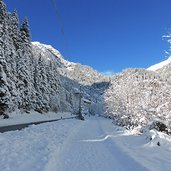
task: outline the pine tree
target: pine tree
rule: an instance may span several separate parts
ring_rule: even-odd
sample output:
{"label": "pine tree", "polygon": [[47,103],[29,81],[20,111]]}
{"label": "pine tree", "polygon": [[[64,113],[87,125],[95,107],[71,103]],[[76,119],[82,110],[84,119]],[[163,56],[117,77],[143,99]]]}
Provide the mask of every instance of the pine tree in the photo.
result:
{"label": "pine tree", "polygon": [[2,24],[3,23],[6,18],[7,20],[8,14],[8,13],[6,9],[6,5],[4,4],[2,0],[0,0],[0,24]]}
{"label": "pine tree", "polygon": [[56,70],[57,66],[55,66],[55,64],[50,61],[48,65],[46,67],[46,71],[48,84],[49,88],[48,87],[49,93],[51,96],[58,94],[59,94],[59,90],[60,84],[59,75]]}
{"label": "pine tree", "polygon": [[21,26],[20,30],[21,40],[21,52],[20,56],[21,54],[23,58],[25,63],[26,63],[28,67],[31,67],[33,63],[33,56],[32,51],[31,40],[31,36],[28,22],[27,18],[24,18],[24,19]]}
{"label": "pine tree", "polygon": [[19,39],[21,39],[20,35],[19,26],[19,20],[18,15],[16,9],[10,16],[10,26],[11,30],[10,35],[13,41],[14,47],[15,45],[15,50],[17,51],[20,47],[21,40]]}
{"label": "pine tree", "polygon": [[6,63],[3,57],[2,58],[2,53],[0,53],[0,115],[6,115],[9,110],[10,106],[10,97],[11,99],[10,93],[8,88],[8,84],[6,79],[6,75],[3,68],[6,68]]}
{"label": "pine tree", "polygon": [[[19,106],[20,109],[23,109],[27,111],[31,109],[34,97],[34,92],[35,92],[33,88],[34,88],[33,83],[33,56],[31,46],[30,34],[28,22],[26,18],[25,18],[21,26],[19,34],[20,36],[20,38],[18,38],[17,45],[18,49],[17,50],[18,58],[16,59],[17,61],[16,72],[17,70],[17,88],[20,95]],[[17,33],[17,22],[15,21],[16,25],[14,28],[16,31]],[[16,14],[14,15],[15,20],[16,20]]]}
{"label": "pine tree", "polygon": [[35,66],[34,77],[34,84],[36,92],[36,97],[37,101],[36,106],[36,110],[39,112],[47,112],[49,109],[49,95],[48,84],[46,72],[46,67],[44,62],[42,58],[42,56],[40,53],[39,58],[37,62],[37,65]]}
{"label": "pine tree", "polygon": [[31,36],[29,26],[28,19],[25,17],[23,21],[20,29],[21,33],[21,37],[24,43],[28,45],[29,46],[30,46],[31,38]]}
{"label": "pine tree", "polygon": [[4,58],[5,63],[3,66],[3,71],[5,72],[6,76],[6,80],[8,84],[8,89],[11,95],[11,99],[13,103],[11,103],[10,108],[11,112],[14,109],[17,102],[16,93],[16,89],[14,81],[15,77],[16,65],[15,66],[16,62],[15,61],[16,55],[12,40],[10,36],[11,29],[10,20],[10,16],[7,11],[6,8],[5,4],[1,1],[0,4],[0,43],[1,57]]}

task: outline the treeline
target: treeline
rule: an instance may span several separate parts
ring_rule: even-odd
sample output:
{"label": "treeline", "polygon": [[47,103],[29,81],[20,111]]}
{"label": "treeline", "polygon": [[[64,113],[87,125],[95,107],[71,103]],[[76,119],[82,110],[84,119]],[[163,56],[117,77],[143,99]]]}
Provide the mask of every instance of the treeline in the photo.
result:
{"label": "treeline", "polygon": [[[59,96],[60,82],[58,71],[57,73],[55,65],[50,59],[49,62],[44,63],[41,53],[36,57],[33,54],[31,40],[31,36],[28,22],[26,17],[23,21],[21,25],[20,25],[17,13],[17,11],[10,13],[7,11],[6,6],[1,0],[0,3],[0,115],[3,115],[15,110],[18,109],[29,112],[32,109],[41,112],[46,112],[52,109],[50,102],[55,96],[56,100]],[[58,110],[57,108],[53,110]]]}

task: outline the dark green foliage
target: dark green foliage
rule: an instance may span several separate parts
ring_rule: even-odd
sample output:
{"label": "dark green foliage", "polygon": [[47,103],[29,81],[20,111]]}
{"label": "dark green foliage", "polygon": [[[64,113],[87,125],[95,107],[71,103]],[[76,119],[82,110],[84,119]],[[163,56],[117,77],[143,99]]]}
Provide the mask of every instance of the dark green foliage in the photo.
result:
{"label": "dark green foliage", "polygon": [[0,24],[2,24],[3,23],[6,18],[7,20],[8,14],[6,8],[6,7],[3,1],[1,0],[0,3]]}
{"label": "dark green foliage", "polygon": [[16,9],[11,15],[10,18],[11,18],[10,22],[10,26],[11,30],[10,34],[13,41],[13,43],[16,49],[16,52],[20,47],[21,41],[20,36],[19,25],[19,21]]}
{"label": "dark green foliage", "polygon": [[6,76],[3,69],[2,65],[0,63],[0,86],[1,84],[0,89],[0,115],[2,115],[6,114],[7,111],[9,107],[10,97],[10,95],[9,90],[7,85],[8,85],[6,80]]}
{"label": "dark green foliage", "polygon": [[159,121],[154,121],[150,126],[149,128],[151,129],[155,129],[160,132],[164,132],[165,133],[170,134],[168,127],[163,123]]}
{"label": "dark green foliage", "polygon": [[31,36],[28,22],[27,18],[25,17],[23,21],[20,29],[22,41],[25,43],[30,43],[31,41]]}

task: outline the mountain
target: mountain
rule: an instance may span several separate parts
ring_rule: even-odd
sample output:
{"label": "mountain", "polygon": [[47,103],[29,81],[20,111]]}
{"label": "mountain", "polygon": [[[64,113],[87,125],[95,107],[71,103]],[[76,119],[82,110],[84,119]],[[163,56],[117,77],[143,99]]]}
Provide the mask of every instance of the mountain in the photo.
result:
{"label": "mountain", "polygon": [[149,67],[148,69],[147,67],[147,70],[152,71],[156,71],[163,68],[164,67],[171,63],[171,57],[168,58],[168,59],[159,63]]}
{"label": "mountain", "polygon": [[[64,58],[60,53],[59,51],[55,49],[50,45],[41,44],[40,42],[32,42],[34,54],[35,56],[40,53],[43,55],[46,60],[57,59],[56,60],[56,61],[60,74],[78,82],[84,85],[90,85],[94,83],[99,81],[99,79],[101,80],[102,78],[105,79],[105,76],[104,76],[93,69],[91,67],[79,64],[80,63],[75,63],[67,61]],[[53,58],[52,56],[54,56],[54,59]]]}
{"label": "mountain", "polygon": [[151,71],[149,70],[153,71],[158,74],[161,78],[166,80],[168,84],[171,84],[171,57],[168,58],[168,59],[152,66],[147,69],[147,70]]}
{"label": "mountain", "polygon": [[171,94],[170,90],[171,86],[166,79],[165,79],[156,72],[145,70],[147,69],[128,69],[120,73],[111,77],[110,85],[104,95],[106,109],[106,113],[114,119],[116,123],[129,129],[139,126],[145,126],[148,122],[153,120],[158,119],[165,121],[169,118],[171,107],[171,100],[170,98]]}
{"label": "mountain", "polygon": [[[65,94],[66,92],[69,99],[71,108],[74,108],[74,113],[78,113],[79,97],[75,97],[75,96],[79,96],[79,93],[83,93],[83,103],[82,105],[83,111],[89,111],[90,109],[84,109],[87,108],[87,107],[84,101],[91,101],[91,106],[93,106],[93,110],[92,108],[91,111],[93,113],[103,113],[102,107],[100,107],[103,99],[102,94],[105,90],[108,85],[109,81],[108,77],[106,77],[93,69],[91,67],[72,62],[66,61],[60,53],[60,52],[53,48],[52,46],[39,43],[40,42],[32,42],[33,56],[35,57],[41,54],[42,58],[43,58],[45,63],[48,63],[50,60],[54,65],[55,63],[55,68],[57,72],[60,76],[60,82],[61,86],[65,89]],[[73,104],[78,104],[74,107]]]}
{"label": "mountain", "polygon": [[[170,98],[171,94],[170,90],[171,88],[168,75],[171,75],[170,71],[171,63],[169,63],[170,57],[168,60],[155,65],[149,69],[145,69],[133,68],[127,69],[120,73],[110,77],[104,76],[98,73],[98,72],[87,66],[66,61],[59,52],[52,47],[51,46],[33,42],[34,56],[36,56],[36,53],[42,53],[42,57],[47,61],[52,60],[56,63],[56,68],[59,73],[62,87],[64,87],[67,92],[79,92],[80,86],[81,86],[84,99],[91,101],[91,110],[87,111],[93,114],[101,114],[106,115],[112,117],[116,124],[123,126],[129,129],[139,126],[143,126],[147,125],[150,120],[159,119],[163,121],[168,121],[167,118],[170,118],[171,102]],[[74,100],[70,102],[71,104],[76,102],[74,97]],[[86,108],[84,103],[81,108]],[[151,71],[154,67],[157,71]],[[76,108],[78,109],[78,103]]]}

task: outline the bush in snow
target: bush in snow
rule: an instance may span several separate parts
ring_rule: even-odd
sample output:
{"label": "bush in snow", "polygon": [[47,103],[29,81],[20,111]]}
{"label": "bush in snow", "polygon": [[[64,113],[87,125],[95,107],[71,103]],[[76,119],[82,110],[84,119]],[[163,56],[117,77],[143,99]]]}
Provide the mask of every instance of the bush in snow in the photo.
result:
{"label": "bush in snow", "polygon": [[169,127],[161,121],[154,121],[149,125],[149,129],[151,130],[154,129],[160,132],[163,132],[167,134],[171,134]]}

